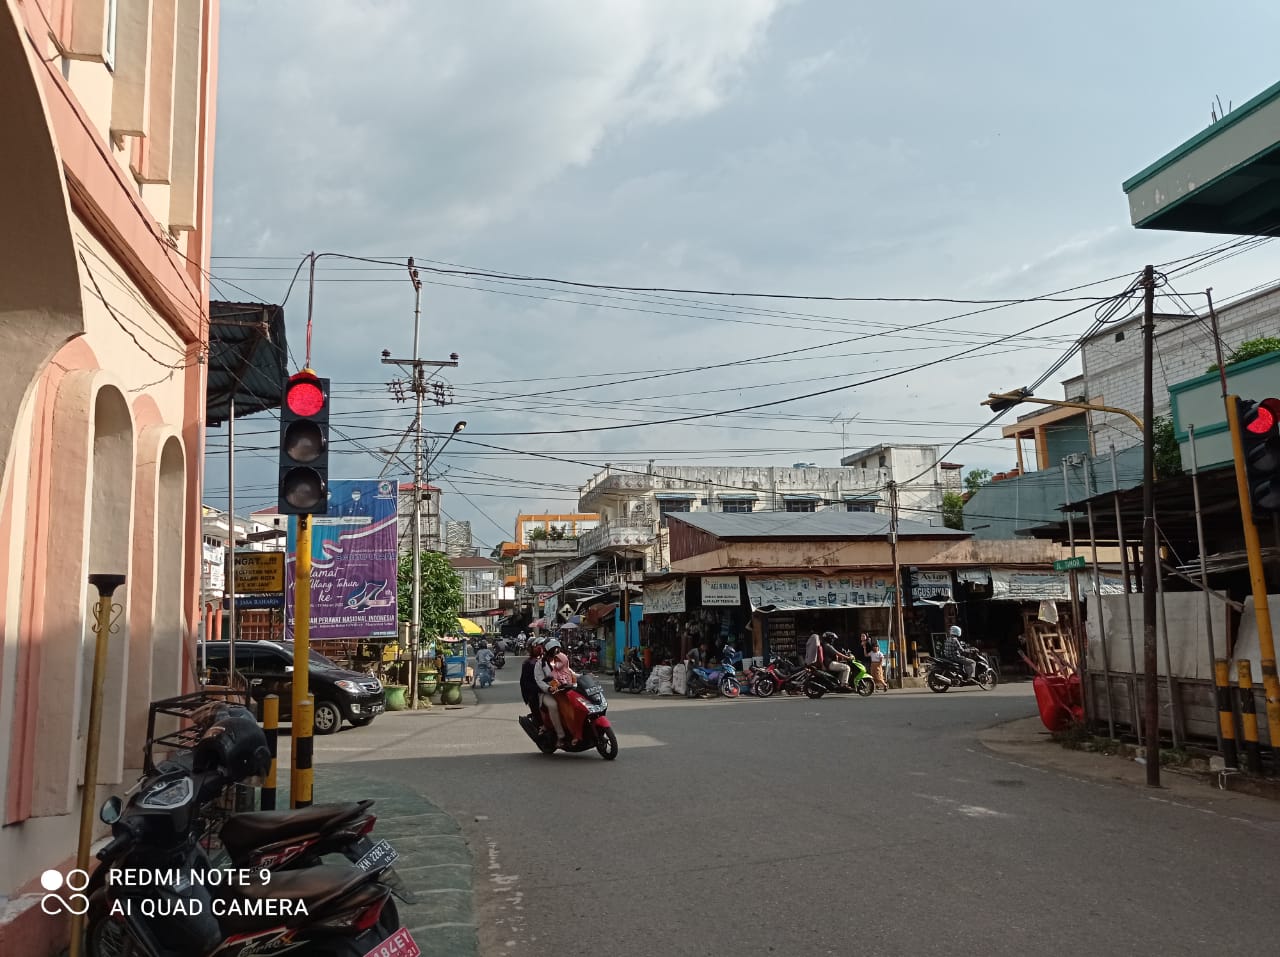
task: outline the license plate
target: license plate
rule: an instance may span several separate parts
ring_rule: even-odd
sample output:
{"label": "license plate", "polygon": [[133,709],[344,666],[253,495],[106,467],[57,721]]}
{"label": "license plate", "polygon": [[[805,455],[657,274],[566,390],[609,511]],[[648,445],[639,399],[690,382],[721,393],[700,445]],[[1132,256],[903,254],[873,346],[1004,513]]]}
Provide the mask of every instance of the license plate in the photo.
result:
{"label": "license plate", "polygon": [[366,872],[387,868],[398,859],[398,853],[388,841],[382,839],[363,855],[357,863],[358,867]]}
{"label": "license plate", "polygon": [[368,711],[372,714],[376,715],[384,712],[385,708],[385,704],[373,704],[368,707]]}
{"label": "license plate", "polygon": [[363,957],[421,957],[422,952],[412,937],[407,928],[400,928],[390,937],[367,952]]}

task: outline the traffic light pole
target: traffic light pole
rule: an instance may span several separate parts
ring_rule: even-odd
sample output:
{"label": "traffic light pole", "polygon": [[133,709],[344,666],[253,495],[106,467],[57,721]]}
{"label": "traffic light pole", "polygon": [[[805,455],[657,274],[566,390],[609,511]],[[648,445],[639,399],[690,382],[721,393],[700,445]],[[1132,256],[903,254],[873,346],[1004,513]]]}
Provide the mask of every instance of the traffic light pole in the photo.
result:
{"label": "traffic light pole", "polygon": [[309,676],[309,641],[312,551],[311,515],[302,513],[298,518],[294,588],[295,620],[293,635],[293,649],[291,746],[291,806],[295,808],[310,806],[312,802],[313,780],[313,723],[302,719],[310,711]]}
{"label": "traffic light pole", "polygon": [[1266,701],[1268,736],[1273,753],[1280,745],[1280,678],[1277,673],[1274,639],[1260,539],[1254,519],[1238,411],[1238,396],[1230,395],[1216,316],[1211,297],[1211,290],[1207,290],[1208,308],[1217,361],[1226,418],[1229,425],[1238,496],[1258,632],[1262,674]]}

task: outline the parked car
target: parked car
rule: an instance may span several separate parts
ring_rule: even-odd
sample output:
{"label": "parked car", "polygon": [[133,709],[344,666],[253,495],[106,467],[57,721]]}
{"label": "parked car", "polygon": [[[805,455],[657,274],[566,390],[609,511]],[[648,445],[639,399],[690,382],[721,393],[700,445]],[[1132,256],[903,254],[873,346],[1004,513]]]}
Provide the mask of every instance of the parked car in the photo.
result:
{"label": "parked car", "polygon": [[[313,650],[309,654],[309,687],[314,700],[314,734],[328,734],[336,732],[345,720],[358,727],[367,725],[385,710],[385,692],[379,680],[369,675],[345,669]],[[292,698],[292,673],[294,669],[294,653],[292,641],[236,641],[236,669],[247,680],[255,711],[261,717],[262,700],[270,693],[279,696],[280,720],[289,720]],[[206,657],[210,683],[225,685],[228,681],[229,650],[227,641],[200,642],[197,653]]]}

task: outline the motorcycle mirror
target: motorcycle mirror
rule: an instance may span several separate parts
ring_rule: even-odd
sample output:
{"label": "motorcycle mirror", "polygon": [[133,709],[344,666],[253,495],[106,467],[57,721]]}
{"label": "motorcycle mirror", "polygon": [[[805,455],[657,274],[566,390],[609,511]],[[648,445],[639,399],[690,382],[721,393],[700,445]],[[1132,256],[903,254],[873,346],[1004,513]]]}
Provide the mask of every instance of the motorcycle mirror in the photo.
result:
{"label": "motorcycle mirror", "polygon": [[113,824],[121,818],[123,809],[123,801],[117,796],[112,796],[103,803],[100,809],[99,817],[102,822],[109,825]]}

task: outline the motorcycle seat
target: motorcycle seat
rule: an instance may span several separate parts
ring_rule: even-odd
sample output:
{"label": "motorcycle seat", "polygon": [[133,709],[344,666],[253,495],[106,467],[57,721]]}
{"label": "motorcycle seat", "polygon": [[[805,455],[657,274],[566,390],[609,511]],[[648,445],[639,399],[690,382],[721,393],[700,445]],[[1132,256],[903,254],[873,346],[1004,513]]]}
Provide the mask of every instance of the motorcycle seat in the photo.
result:
{"label": "motorcycle seat", "polygon": [[[289,871],[272,872],[268,882],[255,881],[242,885],[236,885],[225,897],[229,904],[221,909],[219,922],[225,933],[234,933],[292,924],[297,920],[310,923],[326,903],[347,899],[363,885],[376,883],[377,877],[350,864],[334,864]],[[305,905],[307,915],[301,915],[300,905]],[[273,908],[270,901],[282,902]]]}
{"label": "motorcycle seat", "polygon": [[299,809],[274,811],[251,812],[232,815],[223,825],[220,836],[224,845],[235,859],[240,852],[336,827],[354,820],[374,804],[372,800],[365,801],[321,804]]}

